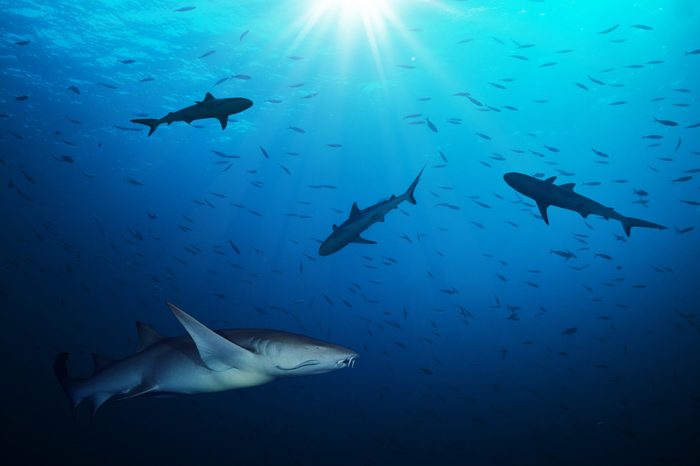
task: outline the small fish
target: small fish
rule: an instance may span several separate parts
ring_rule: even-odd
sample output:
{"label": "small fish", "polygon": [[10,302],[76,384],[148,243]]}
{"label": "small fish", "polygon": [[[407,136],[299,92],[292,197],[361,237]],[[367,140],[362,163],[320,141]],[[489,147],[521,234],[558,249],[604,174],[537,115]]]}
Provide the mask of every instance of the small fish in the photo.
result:
{"label": "small fish", "polygon": [[635,25],[631,25],[630,27],[642,30],[653,30],[653,27],[647,25],[641,24],[633,24]]}
{"label": "small fish", "polygon": [[608,28],[598,32],[598,34],[607,34],[613,31],[619,27],[619,23],[615,25]]}
{"label": "small fish", "polygon": [[676,145],[674,149],[674,153],[675,152],[681,147],[682,143],[682,139],[683,138],[679,137]]}
{"label": "small fish", "polygon": [[673,180],[672,181],[673,184],[680,182],[686,182],[692,179],[694,177],[687,175],[686,176],[682,176]]}
{"label": "small fish", "polygon": [[674,226],[675,230],[678,235],[687,233],[693,230],[695,228],[692,226],[688,227],[679,229],[679,228]]}
{"label": "small fish", "polygon": [[20,40],[15,42],[15,45],[22,46],[28,45],[30,42],[30,40]]}
{"label": "small fish", "polygon": [[601,157],[608,158],[609,158],[609,155],[603,152],[597,150],[593,148],[591,150],[597,155]]}
{"label": "small fish", "polygon": [[132,59],[122,59],[124,60],[119,60],[120,63],[125,64],[132,64],[136,62],[136,60]]}
{"label": "small fish", "polygon": [[216,50],[210,50],[197,57],[200,59],[205,58],[212,55],[212,54],[216,53]]}
{"label": "small fish", "polygon": [[54,158],[60,162],[64,162],[66,163],[73,164],[76,162],[75,161],[71,156],[67,155],[60,155],[62,156],[54,157]]}
{"label": "small fish", "polygon": [[303,129],[299,127],[291,126],[289,126],[288,129],[292,130],[298,133],[303,134],[307,132]]}
{"label": "small fish", "polygon": [[550,250],[550,254],[554,254],[559,256],[562,257],[568,261],[569,259],[573,258],[577,258],[577,256],[573,253],[567,250]]}
{"label": "small fish", "polygon": [[594,78],[589,75],[588,74],[588,78],[593,82],[600,85],[605,85],[605,83],[604,82]]}
{"label": "small fish", "polygon": [[654,120],[653,121],[665,126],[673,127],[678,126],[678,123],[674,121],[670,120],[660,119],[654,118]]}
{"label": "small fish", "polygon": [[27,95],[19,95],[21,96],[17,96],[13,99],[16,101],[25,101],[29,99],[29,96]]}
{"label": "small fish", "polygon": [[259,148],[263,156],[267,159],[269,159],[269,155],[265,149],[261,146],[259,146]]}
{"label": "small fish", "polygon": [[700,55],[700,49],[696,49],[685,53],[686,57],[688,55]]}
{"label": "small fish", "polygon": [[178,8],[172,11],[176,12],[187,12],[196,9],[196,7],[194,6],[185,6],[183,7]]}
{"label": "small fish", "polygon": [[251,76],[244,74],[237,74],[231,77],[241,80],[250,80],[251,78]]}
{"label": "small fish", "polygon": [[236,254],[238,255],[242,254],[240,252],[240,250],[235,243],[231,240],[228,240],[229,244]]}
{"label": "small fish", "polygon": [[285,171],[287,175],[291,175],[291,173],[289,169],[285,166],[279,163],[277,164]]}
{"label": "small fish", "polygon": [[435,133],[439,132],[438,131],[438,130],[434,124],[428,118],[425,119],[427,125],[429,129]]}

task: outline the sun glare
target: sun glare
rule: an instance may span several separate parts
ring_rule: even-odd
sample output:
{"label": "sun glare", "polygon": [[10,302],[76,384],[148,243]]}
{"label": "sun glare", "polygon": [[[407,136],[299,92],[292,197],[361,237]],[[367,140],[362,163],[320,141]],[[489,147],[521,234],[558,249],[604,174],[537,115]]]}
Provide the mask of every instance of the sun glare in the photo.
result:
{"label": "sun glare", "polygon": [[299,45],[311,31],[321,32],[327,41],[337,41],[340,49],[348,53],[354,48],[359,47],[368,49],[373,57],[378,72],[383,76],[383,69],[380,50],[381,46],[388,41],[388,30],[399,28],[400,23],[396,13],[397,0],[309,0],[305,17],[295,42]]}

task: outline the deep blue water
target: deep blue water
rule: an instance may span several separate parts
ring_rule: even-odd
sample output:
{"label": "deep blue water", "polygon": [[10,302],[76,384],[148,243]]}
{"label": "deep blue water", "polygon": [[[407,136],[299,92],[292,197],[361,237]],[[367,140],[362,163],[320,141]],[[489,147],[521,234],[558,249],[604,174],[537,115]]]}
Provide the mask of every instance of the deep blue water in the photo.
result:
{"label": "deep blue water", "polygon": [[[0,1],[0,245],[3,454],[11,464],[324,464],[687,465],[700,460],[700,290],[700,123],[698,79],[700,75],[700,5],[691,0],[372,1],[16,1]],[[164,304],[172,300],[212,328],[261,327],[297,332],[352,348],[361,355],[354,368],[321,375],[286,379],[248,389],[167,399],[140,398],[106,405],[93,418],[83,409],[74,418],[51,368],[57,352],[71,351],[70,373],[88,376],[92,351],[117,359],[135,352],[135,320],[146,321],[168,336],[185,333]],[[501,178],[511,170],[574,184],[576,191],[625,214],[665,225],[667,230],[635,228],[628,239],[618,222],[550,207],[546,226],[532,201],[517,194]],[[329,257],[318,256],[319,242],[347,218],[353,201],[362,208],[402,192],[425,165],[414,206],[405,202],[362,235],[378,244],[351,244]],[[233,116],[225,131],[214,119],[162,126],[149,138],[145,127],[129,122],[143,113],[154,119],[200,100],[207,91],[215,96],[251,98],[254,107]],[[550,250],[571,251],[576,257],[567,261]]]}

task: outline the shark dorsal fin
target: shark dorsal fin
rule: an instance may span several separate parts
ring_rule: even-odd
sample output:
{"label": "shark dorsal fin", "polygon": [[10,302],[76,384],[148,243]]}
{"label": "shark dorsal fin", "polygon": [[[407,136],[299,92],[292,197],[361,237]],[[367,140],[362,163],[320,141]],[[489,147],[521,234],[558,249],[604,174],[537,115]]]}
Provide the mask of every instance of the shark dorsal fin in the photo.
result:
{"label": "shark dorsal fin", "polygon": [[552,177],[546,179],[545,182],[552,184],[553,184],[556,179],[556,176],[552,176]]}
{"label": "shark dorsal fin", "polygon": [[575,187],[575,183],[568,183],[560,185],[560,187],[565,189],[573,191],[574,187]]}
{"label": "shark dorsal fin", "polygon": [[95,373],[101,372],[101,371],[114,364],[117,361],[105,357],[95,353],[91,354],[93,360],[94,370]]}
{"label": "shark dorsal fin", "polygon": [[173,304],[168,302],[168,305],[175,316],[183,326],[192,339],[205,366],[211,370],[219,372],[228,370],[234,368],[240,368],[246,366],[246,361],[253,353],[227,339],[207,327]]}
{"label": "shark dorsal fin", "polygon": [[355,218],[360,214],[360,210],[357,204],[357,202],[354,202],[351,207],[351,209],[349,217],[351,219]]}
{"label": "shark dorsal fin", "polygon": [[138,339],[138,345],[137,352],[140,352],[165,338],[161,335],[151,327],[143,322],[137,321],[136,323],[136,327]]}
{"label": "shark dorsal fin", "polygon": [[547,225],[549,225],[548,214],[547,212],[548,204],[537,202],[537,205],[540,213],[543,219]]}
{"label": "shark dorsal fin", "polygon": [[335,231],[338,229],[338,225],[334,224],[332,226],[332,230]]}
{"label": "shark dorsal fin", "polygon": [[212,101],[210,100],[215,100],[215,98],[211,93],[207,92],[204,97],[203,100],[203,102]]}

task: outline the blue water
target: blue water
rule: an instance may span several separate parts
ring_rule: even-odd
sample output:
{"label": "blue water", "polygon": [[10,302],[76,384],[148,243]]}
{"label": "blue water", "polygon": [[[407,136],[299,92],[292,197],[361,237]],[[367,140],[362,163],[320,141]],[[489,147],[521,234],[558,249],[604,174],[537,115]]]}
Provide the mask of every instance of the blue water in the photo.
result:
{"label": "blue water", "polygon": [[[698,85],[700,49],[700,5],[692,0],[388,1],[41,1],[0,1],[0,219],[0,280],[3,452],[10,464],[262,464],[687,465],[700,460],[699,212],[700,122]],[[263,327],[302,333],[354,349],[361,355],[354,368],[317,376],[291,378],[248,389],[170,399],[136,399],[105,405],[94,418],[80,409],[74,419],[51,367],[57,352],[70,350],[72,374],[89,375],[91,352],[121,359],[136,347],[134,321],[147,321],[167,336],[184,334],[164,303],[171,300],[212,328]],[[501,178],[511,170],[576,185],[576,191],[622,213],[668,226],[665,231],[635,228],[627,239],[619,223],[551,207],[546,226],[532,201],[517,194]],[[377,245],[353,244],[326,258],[318,255],[319,242],[346,219],[354,201],[362,208],[404,191],[424,165],[414,205],[405,203],[362,235]],[[218,97],[246,97],[255,103],[222,129],[216,119],[163,125],[149,138],[145,127],[129,122],[143,113],[155,119],[202,99],[207,91]],[[577,256],[567,261],[549,250],[569,250]]]}

